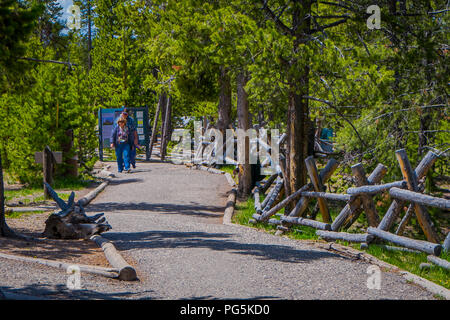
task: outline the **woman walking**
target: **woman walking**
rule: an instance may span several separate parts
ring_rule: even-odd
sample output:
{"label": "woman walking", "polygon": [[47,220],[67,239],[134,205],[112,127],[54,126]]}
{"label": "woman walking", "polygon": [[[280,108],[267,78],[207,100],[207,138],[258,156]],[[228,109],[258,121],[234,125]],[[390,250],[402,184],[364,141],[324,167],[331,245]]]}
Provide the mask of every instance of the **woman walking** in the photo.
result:
{"label": "woman walking", "polygon": [[113,129],[111,136],[111,148],[115,148],[116,158],[117,158],[118,170],[119,173],[124,170],[129,173],[131,172],[130,165],[130,148],[133,143],[133,138],[127,125],[126,126],[127,121],[124,117],[120,117],[117,122],[118,125]]}

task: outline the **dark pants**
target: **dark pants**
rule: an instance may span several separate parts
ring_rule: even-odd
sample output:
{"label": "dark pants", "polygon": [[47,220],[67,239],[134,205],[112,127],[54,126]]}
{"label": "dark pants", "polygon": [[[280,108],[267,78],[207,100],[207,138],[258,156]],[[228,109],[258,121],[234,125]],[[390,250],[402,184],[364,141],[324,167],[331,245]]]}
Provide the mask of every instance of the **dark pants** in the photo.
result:
{"label": "dark pants", "polygon": [[133,145],[130,149],[130,164],[134,166],[135,168],[136,162],[136,146]]}
{"label": "dark pants", "polygon": [[115,149],[118,167],[118,171],[122,173],[123,169],[128,170],[130,169],[130,145],[127,143],[117,143]]}

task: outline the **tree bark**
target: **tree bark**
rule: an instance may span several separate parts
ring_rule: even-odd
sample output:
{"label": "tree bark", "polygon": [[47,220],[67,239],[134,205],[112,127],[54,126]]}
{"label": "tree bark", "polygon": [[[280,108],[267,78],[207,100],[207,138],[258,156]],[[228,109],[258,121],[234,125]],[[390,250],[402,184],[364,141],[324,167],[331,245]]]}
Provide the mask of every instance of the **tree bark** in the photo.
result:
{"label": "tree bark", "polygon": [[149,149],[149,155],[150,159],[151,157],[153,146],[156,141],[157,134],[158,128],[158,120],[161,109],[161,106],[165,106],[166,102],[166,93],[162,92],[159,97],[159,100],[156,109],[154,117],[153,127],[152,130],[152,134]]}
{"label": "tree bark", "polygon": [[221,67],[219,79],[219,83],[220,91],[218,109],[218,116],[217,127],[222,133],[225,138],[226,130],[231,122],[231,104],[232,106],[231,100],[232,94],[230,77],[225,67]]}
{"label": "tree bark", "polygon": [[[302,97],[307,96],[309,92],[309,76],[310,70],[307,62],[301,61],[304,66],[297,72],[292,72],[289,81],[289,102],[287,118],[288,128],[288,147],[289,151],[288,172],[289,176],[290,192],[293,193],[306,184],[306,167],[304,161],[308,155],[309,125],[309,105],[308,100]],[[295,36],[293,54],[298,55],[302,42],[310,33],[310,21],[312,20],[306,17],[311,13],[311,1],[302,1],[296,0],[294,3],[294,8],[292,12],[292,29],[295,30]],[[294,59],[290,66],[291,69],[297,66],[300,61]]]}
{"label": "tree bark", "polygon": [[167,149],[168,141],[170,141],[171,133],[171,116],[172,112],[171,101],[171,96],[169,95],[167,99],[164,121],[162,125],[162,131],[161,152],[161,160],[164,161],[165,159]]}
{"label": "tree bark", "polygon": [[9,228],[6,222],[5,213],[5,209],[4,204],[5,206],[4,196],[3,169],[2,165],[1,154],[0,155],[0,236],[5,236],[3,237],[9,236],[13,236],[14,232]]}
{"label": "tree bark", "polygon": [[[237,78],[237,107],[238,125],[239,129],[246,130],[250,129],[249,114],[249,109],[248,96],[244,88],[248,80],[248,76],[242,71]],[[252,182],[252,176],[249,153],[250,151],[249,144],[249,137],[245,137],[245,163],[240,165],[239,185],[238,190],[239,196],[243,198],[247,198],[251,194]]]}

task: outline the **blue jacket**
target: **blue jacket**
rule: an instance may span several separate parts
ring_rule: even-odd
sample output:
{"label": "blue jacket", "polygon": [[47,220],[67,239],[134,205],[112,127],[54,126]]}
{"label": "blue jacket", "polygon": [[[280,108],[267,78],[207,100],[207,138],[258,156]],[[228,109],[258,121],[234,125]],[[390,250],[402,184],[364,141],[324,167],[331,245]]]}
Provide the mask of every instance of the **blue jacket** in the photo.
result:
{"label": "blue jacket", "polygon": [[[119,130],[119,126],[115,126],[111,134],[110,139],[111,142],[116,148],[118,135]],[[131,130],[129,130],[127,143],[131,146],[135,145],[134,144],[134,132]]]}

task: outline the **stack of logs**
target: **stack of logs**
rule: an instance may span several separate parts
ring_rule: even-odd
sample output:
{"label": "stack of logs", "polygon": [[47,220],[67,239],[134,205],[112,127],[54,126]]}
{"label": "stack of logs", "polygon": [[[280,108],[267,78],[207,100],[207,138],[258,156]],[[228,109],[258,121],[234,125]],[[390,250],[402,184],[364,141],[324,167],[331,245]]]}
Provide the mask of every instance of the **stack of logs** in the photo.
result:
{"label": "stack of logs", "polygon": [[[439,237],[428,212],[426,206],[435,207],[445,210],[450,210],[450,200],[423,195],[426,174],[438,158],[437,154],[430,151],[422,160],[414,170],[410,165],[405,149],[396,151],[396,155],[404,180],[383,184],[379,184],[388,169],[380,163],[367,178],[363,165],[359,163],[351,167],[356,187],[349,188],[346,194],[337,194],[327,193],[324,186],[338,166],[337,161],[333,159],[329,160],[324,168],[318,172],[314,157],[308,157],[305,161],[310,182],[291,195],[281,200],[279,196],[282,191],[283,181],[281,173],[271,176],[265,181],[259,182],[253,191],[256,212],[249,223],[264,222],[277,225],[278,235],[289,230],[292,225],[302,225],[315,228],[318,236],[328,241],[339,240],[362,243],[361,248],[366,247],[375,242],[386,241],[402,247],[385,246],[386,249],[417,252],[424,252],[430,255],[428,260],[449,270],[450,265],[448,261],[438,258],[442,250],[450,250],[450,232],[441,246]],[[402,235],[414,212],[420,226],[428,241],[412,239]],[[381,220],[373,200],[374,196],[387,191],[392,199],[390,207]],[[366,215],[368,226],[366,233],[360,234],[339,231],[350,228],[363,211]],[[327,200],[345,202],[345,205],[333,222],[329,212]],[[322,222],[315,220],[315,212],[310,217],[306,217],[307,208],[312,198],[318,198],[315,211],[321,211]],[[407,202],[409,205],[394,234],[390,231]],[[297,205],[290,211],[283,214],[276,213],[294,201]],[[260,194],[264,194],[271,186],[275,180],[275,184],[261,204],[260,200]],[[279,219],[271,218],[275,214]]]}

